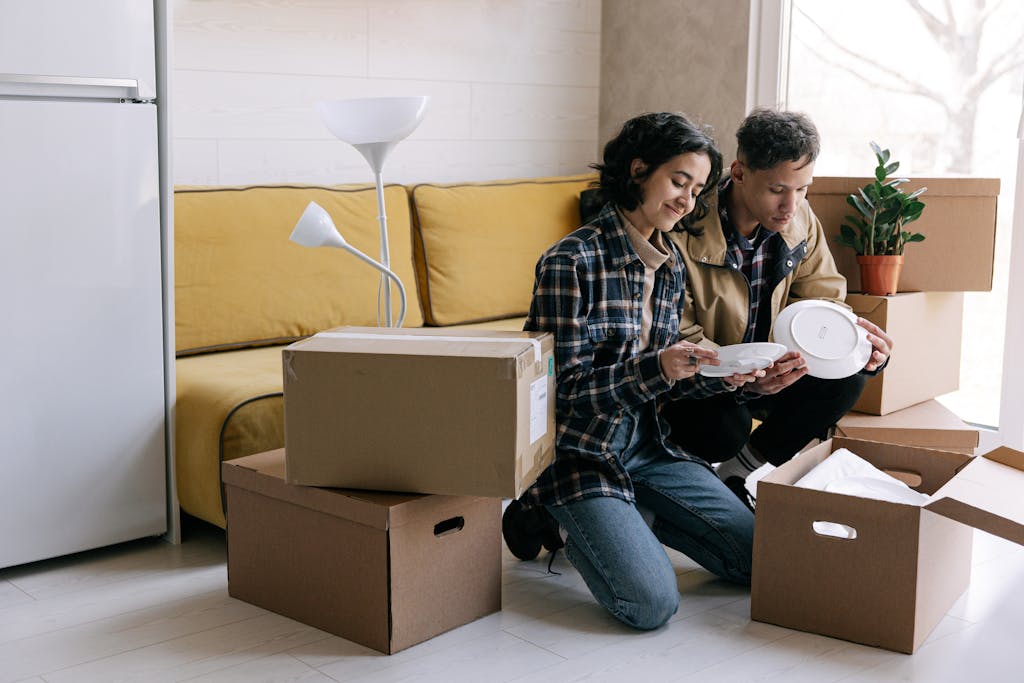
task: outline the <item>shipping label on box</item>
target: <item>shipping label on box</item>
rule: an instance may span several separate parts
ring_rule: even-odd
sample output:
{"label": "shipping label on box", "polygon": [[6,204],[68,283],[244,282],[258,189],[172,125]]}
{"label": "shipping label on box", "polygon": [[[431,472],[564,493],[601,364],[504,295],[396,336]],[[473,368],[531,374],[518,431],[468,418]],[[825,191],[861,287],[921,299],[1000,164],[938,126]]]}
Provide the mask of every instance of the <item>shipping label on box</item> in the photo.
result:
{"label": "shipping label on box", "polygon": [[229,595],[385,653],[393,653],[496,611],[501,608],[501,502],[495,498],[380,493],[297,486],[284,482],[285,453],[279,450],[231,460],[222,464],[227,504],[228,582]]}
{"label": "shipping label on box", "polygon": [[[912,654],[919,647],[965,589],[970,581],[972,526],[1024,545],[1024,454],[1004,447],[980,457],[893,444],[835,437],[801,453],[759,481],[753,555],[751,619]],[[793,484],[840,448],[845,448],[931,497],[923,507],[799,487]],[[827,522],[847,528],[846,538],[820,532],[819,522]]]}
{"label": "shipping label on box", "polygon": [[[997,205],[1000,183],[998,178],[914,178],[904,186],[908,192],[923,187],[928,187],[921,199],[927,204],[920,219],[908,225],[906,229],[924,234],[926,240],[907,246],[898,291],[991,291],[993,279]],[[849,292],[860,291],[860,275],[854,250],[838,242],[841,225],[852,209],[846,201],[847,196],[873,180],[866,178],[817,176],[806,198],[821,222],[838,269],[847,279]]]}
{"label": "shipping label on box", "polygon": [[917,292],[885,296],[847,294],[846,302],[856,314],[876,324],[888,333],[894,344],[889,362],[883,372],[869,379],[859,400],[853,407],[854,411],[877,415],[885,415],[959,389],[960,360],[963,322],[963,294],[959,292]]}
{"label": "shipping label on box", "polygon": [[287,478],[290,483],[363,489],[517,498],[554,459],[554,395],[555,389],[553,338],[549,333],[369,328],[346,327],[325,332],[287,347],[283,353]]}

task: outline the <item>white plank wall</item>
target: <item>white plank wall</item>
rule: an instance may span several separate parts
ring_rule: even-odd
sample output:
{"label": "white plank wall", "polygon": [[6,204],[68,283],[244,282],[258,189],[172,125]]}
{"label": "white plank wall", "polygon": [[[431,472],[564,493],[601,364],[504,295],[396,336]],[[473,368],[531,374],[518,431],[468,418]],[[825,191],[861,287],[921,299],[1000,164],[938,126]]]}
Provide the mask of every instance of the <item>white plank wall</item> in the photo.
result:
{"label": "white plank wall", "polygon": [[428,95],[432,97],[423,125],[395,149],[384,170],[385,182],[443,182],[582,173],[597,156],[601,0],[175,0],[173,7],[174,42],[173,87],[174,180],[176,184],[335,183],[373,181],[367,165],[354,149],[332,137],[314,110],[316,101],[354,97]]}

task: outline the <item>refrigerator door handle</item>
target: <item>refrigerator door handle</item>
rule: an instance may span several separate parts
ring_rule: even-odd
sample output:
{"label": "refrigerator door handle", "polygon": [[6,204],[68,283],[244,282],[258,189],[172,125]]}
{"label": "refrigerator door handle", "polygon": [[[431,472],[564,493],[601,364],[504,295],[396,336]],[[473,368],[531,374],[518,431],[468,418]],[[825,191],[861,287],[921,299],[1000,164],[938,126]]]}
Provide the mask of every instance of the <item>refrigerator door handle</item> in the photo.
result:
{"label": "refrigerator door handle", "polygon": [[152,88],[143,82],[135,79],[105,78],[0,73],[0,96],[13,96],[71,98],[104,99],[123,101],[141,101],[150,102],[155,99],[155,93]]}

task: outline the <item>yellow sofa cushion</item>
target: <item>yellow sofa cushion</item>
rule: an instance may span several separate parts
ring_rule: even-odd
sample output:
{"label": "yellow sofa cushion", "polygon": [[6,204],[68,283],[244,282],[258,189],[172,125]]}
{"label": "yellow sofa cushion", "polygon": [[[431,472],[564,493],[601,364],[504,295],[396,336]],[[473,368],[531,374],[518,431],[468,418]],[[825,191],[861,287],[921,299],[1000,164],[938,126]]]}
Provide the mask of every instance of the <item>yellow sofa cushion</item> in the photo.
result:
{"label": "yellow sofa cushion", "polygon": [[220,474],[220,462],[284,446],[281,345],[183,357],[176,361],[176,478],[180,507],[187,513],[221,527],[225,527]]}
{"label": "yellow sofa cushion", "polygon": [[[177,355],[290,341],[339,325],[376,325],[380,273],[346,252],[327,248],[307,248],[291,243],[288,237],[309,201],[317,201],[331,216],[348,243],[376,259],[380,252],[375,188],[364,185],[331,186],[176,187],[175,195],[175,316]],[[391,268],[403,280],[408,298],[405,326],[421,326],[422,316],[413,268],[408,193],[402,185],[385,187]],[[398,294],[393,289],[394,316],[398,315]]]}
{"label": "yellow sofa cushion", "polygon": [[532,293],[535,265],[541,253],[553,243],[579,226],[579,195],[597,176],[587,175],[444,185],[420,184],[411,189],[414,215],[414,250],[425,319],[430,325],[451,325],[527,315]]}

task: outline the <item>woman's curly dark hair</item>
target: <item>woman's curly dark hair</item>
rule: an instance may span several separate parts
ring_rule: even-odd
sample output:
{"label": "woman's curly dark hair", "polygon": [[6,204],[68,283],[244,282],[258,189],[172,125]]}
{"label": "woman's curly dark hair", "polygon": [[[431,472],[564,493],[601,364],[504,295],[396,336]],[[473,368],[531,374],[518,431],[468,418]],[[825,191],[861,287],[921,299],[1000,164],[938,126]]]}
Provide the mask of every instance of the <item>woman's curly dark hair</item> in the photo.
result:
{"label": "woman's curly dark hair", "polygon": [[[680,114],[663,112],[643,114],[627,121],[619,132],[604,148],[603,163],[590,165],[601,174],[596,183],[602,202],[612,202],[628,212],[636,209],[643,201],[641,183],[670,159],[685,153],[703,153],[709,157],[711,168],[705,187],[696,198],[694,210],[680,220],[673,229],[698,234],[702,231],[692,227],[708,214],[707,195],[716,191],[723,167],[722,157],[707,127],[698,127]],[[631,166],[634,159],[640,159],[646,168],[637,175],[630,174]]]}

